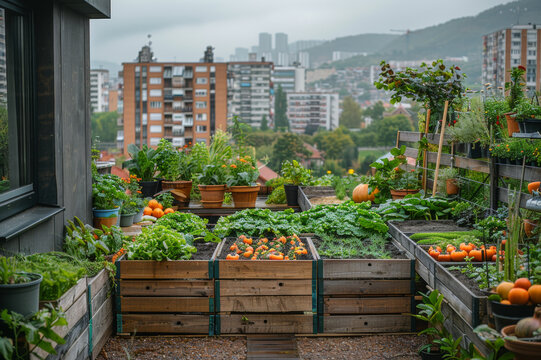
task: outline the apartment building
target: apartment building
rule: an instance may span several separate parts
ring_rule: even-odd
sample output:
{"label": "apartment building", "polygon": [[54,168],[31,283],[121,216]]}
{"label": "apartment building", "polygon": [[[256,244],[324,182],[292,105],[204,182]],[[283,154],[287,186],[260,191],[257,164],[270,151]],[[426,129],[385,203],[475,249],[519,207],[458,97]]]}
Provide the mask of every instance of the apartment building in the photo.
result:
{"label": "apartment building", "polygon": [[541,89],[541,73],[540,69],[541,59],[541,25],[517,25],[483,36],[483,53],[482,80],[486,87],[487,93],[493,95],[502,95],[505,87],[505,82],[510,81],[509,69],[510,70],[521,65],[526,68],[526,73],[525,80],[530,94]]}
{"label": "apartment building", "polygon": [[273,86],[276,90],[280,85],[284,92],[305,92],[305,69],[301,67],[281,66],[275,66],[272,75],[272,80]]}
{"label": "apartment building", "polygon": [[225,130],[227,123],[227,63],[194,63],[136,62],[123,64],[123,86],[122,90],[123,120],[124,128],[122,138],[124,153],[127,153],[127,145],[133,143],[139,146],[146,144],[150,146],[156,146],[162,137],[179,147],[199,142],[209,143],[210,138],[218,129]]}
{"label": "apartment building", "polygon": [[109,112],[109,71],[105,69],[95,69],[90,71],[90,100],[92,112]]}
{"label": "apartment building", "polygon": [[336,129],[339,125],[339,97],[338,93],[297,92],[289,92],[287,95],[287,105],[288,103],[287,115],[290,126],[290,131],[299,134],[312,133],[321,128],[328,130]]}
{"label": "apartment building", "polygon": [[231,62],[227,64],[228,77],[227,92],[227,108],[228,118],[230,119],[234,116],[239,116],[242,121],[256,128],[260,127],[264,115],[270,123],[273,116],[272,105],[272,89],[271,76],[273,69],[273,62]]}

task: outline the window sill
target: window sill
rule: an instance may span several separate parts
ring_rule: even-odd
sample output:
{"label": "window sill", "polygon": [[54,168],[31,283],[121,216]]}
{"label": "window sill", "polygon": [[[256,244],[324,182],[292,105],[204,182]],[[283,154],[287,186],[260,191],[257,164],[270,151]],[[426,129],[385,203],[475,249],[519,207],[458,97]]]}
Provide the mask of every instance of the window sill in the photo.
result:
{"label": "window sill", "polygon": [[7,241],[18,236],[23,233],[50,219],[55,215],[65,210],[63,207],[56,207],[37,205],[31,208],[0,222],[0,241]]}

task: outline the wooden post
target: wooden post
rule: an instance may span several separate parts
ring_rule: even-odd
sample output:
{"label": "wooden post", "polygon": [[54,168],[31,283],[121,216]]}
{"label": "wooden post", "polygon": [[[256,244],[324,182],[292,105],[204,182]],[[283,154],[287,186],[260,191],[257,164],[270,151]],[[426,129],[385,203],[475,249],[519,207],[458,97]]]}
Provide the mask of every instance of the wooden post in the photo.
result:
{"label": "wooden post", "polygon": [[439,169],[440,163],[443,144],[445,130],[447,113],[449,104],[449,101],[445,101],[444,110],[442,121],[442,126],[441,128],[439,144],[437,158],[435,171],[433,187],[432,196],[433,198],[435,196],[437,189],[437,182],[439,173]]}
{"label": "wooden post", "polygon": [[400,139],[400,130],[397,131],[396,146],[394,147],[398,148],[399,147]]}
{"label": "wooden post", "polygon": [[[427,178],[427,152],[426,148],[423,152],[423,176],[422,180],[423,188],[426,196]],[[425,138],[426,137],[428,133],[429,123],[430,121],[431,109],[427,109],[425,125],[424,134]]]}

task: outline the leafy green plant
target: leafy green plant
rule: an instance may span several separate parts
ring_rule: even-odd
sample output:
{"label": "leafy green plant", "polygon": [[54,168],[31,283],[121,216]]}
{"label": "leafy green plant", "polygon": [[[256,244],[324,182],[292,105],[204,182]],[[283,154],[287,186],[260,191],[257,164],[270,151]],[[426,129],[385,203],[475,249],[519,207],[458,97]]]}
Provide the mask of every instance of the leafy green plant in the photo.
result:
{"label": "leafy green plant", "polygon": [[375,175],[369,178],[370,192],[377,188],[379,191],[375,197],[375,202],[380,204],[391,197],[390,191],[392,185],[395,181],[393,176],[395,169],[406,162],[404,154],[407,146],[403,145],[399,148],[393,148],[390,152],[394,159],[383,158],[369,165],[377,170],[376,171]]}
{"label": "leafy green plant", "polygon": [[153,181],[157,169],[155,159],[156,154],[156,150],[149,148],[145,143],[140,150],[135,144],[129,144],[127,149],[131,159],[126,161],[122,165],[122,167],[128,169],[130,173],[135,175],[143,181]]}
{"label": "leafy green plant", "polygon": [[[2,331],[0,339],[0,354],[5,359],[27,359],[32,354],[39,357],[35,352],[38,348],[43,350],[50,354],[57,354],[51,342],[59,344],[64,344],[65,340],[57,333],[52,329],[55,327],[66,326],[67,322],[64,314],[60,309],[56,309],[48,303],[45,308],[26,318],[21,314],[14,312],[10,312],[5,309],[1,312],[0,317],[7,328]],[[30,346],[23,342],[18,341],[23,337]]]}
{"label": "leafy green plant", "polygon": [[197,250],[194,246],[190,245],[184,235],[174,230],[162,225],[154,225],[143,229],[142,233],[136,236],[135,241],[127,243],[127,258],[131,260],[154,260],[158,261],[173,260],[189,260]]}
{"label": "leafy green plant", "polygon": [[203,237],[205,241],[219,242],[221,239],[215,236],[212,232],[207,229],[208,220],[191,213],[174,212],[163,216],[156,221],[156,225],[160,225],[184,234],[185,237],[189,236],[194,237]]}
{"label": "leafy green plant", "polygon": [[410,171],[404,171],[399,168],[395,168],[393,177],[394,181],[390,185],[390,189],[395,190],[414,189],[418,189],[422,186],[419,178],[419,173],[413,169]]}
{"label": "leafy green plant", "polygon": [[509,112],[510,110],[508,102],[503,99],[489,98],[485,100],[484,104],[486,121],[487,121],[489,128],[491,125],[494,132],[494,138],[499,139],[507,135],[506,131],[507,125],[506,127],[505,113]]}
{"label": "leafy green plant", "polygon": [[205,165],[202,170],[202,172],[198,175],[197,180],[199,184],[204,185],[221,185],[225,184],[226,173],[226,164],[220,166],[214,165]]}
{"label": "leafy green plant", "polygon": [[524,76],[526,72],[526,68],[521,65],[520,66],[513,68],[509,70],[510,76],[510,82],[505,82],[505,89],[509,94],[507,99],[509,106],[513,111],[518,101],[525,97],[524,90],[526,83]]}
{"label": "leafy green plant", "polygon": [[474,143],[479,142],[483,145],[490,145],[490,131],[485,116],[485,111],[483,103],[480,98],[473,98],[471,101],[471,106],[470,111],[461,113],[456,123],[449,127],[448,133],[454,141],[465,143]]}
{"label": "leafy green plant", "polygon": [[127,199],[127,196],[124,185],[121,179],[117,176],[109,174],[94,176],[92,184],[92,195],[93,207],[100,210],[113,209],[117,208],[119,203]]}
{"label": "leafy green plant", "polygon": [[247,156],[243,157],[240,157],[234,160],[229,166],[229,173],[226,178],[226,182],[228,187],[233,186],[251,186],[256,185],[256,182],[259,175],[259,172],[254,161],[251,156]]}
{"label": "leafy green plant", "polygon": [[500,355],[500,350],[505,346],[505,342],[501,333],[492,328],[485,324],[476,327],[474,331],[485,343],[491,351],[486,357],[484,357],[476,351],[472,352],[469,357],[472,360],[511,360],[516,356],[510,352],[506,352]]}
{"label": "leafy green plant", "polygon": [[174,202],[174,198],[172,194],[169,192],[165,192],[156,196],[155,198],[159,203],[163,205],[164,209],[170,208],[172,207]]}
{"label": "leafy green plant", "polygon": [[311,170],[305,168],[296,160],[291,161],[287,160],[282,163],[281,168],[281,174],[284,179],[285,184],[299,185],[303,184],[308,184],[312,177]]}
{"label": "leafy green plant", "polygon": [[157,146],[155,158],[156,166],[159,173],[158,176],[168,181],[172,181],[183,180],[187,181],[191,180],[193,167],[190,154],[188,151],[187,146],[179,150],[175,149],[171,142],[165,139],[161,139]]}
{"label": "leafy green plant", "polygon": [[25,283],[31,281],[31,278],[26,273],[22,273],[17,270],[16,263],[15,259],[2,256],[0,259],[0,284],[16,284]]}
{"label": "leafy green plant", "polygon": [[254,237],[277,236],[295,234],[301,233],[301,228],[298,219],[298,215],[291,209],[287,209],[283,211],[274,212],[269,209],[245,209],[228,216],[220,217],[214,229],[214,233],[219,237],[236,237],[243,235]]}
{"label": "leafy green plant", "polygon": [[402,199],[396,200],[390,200],[380,205],[376,212],[382,217],[383,221],[397,221],[421,219],[430,220],[446,219],[450,217],[455,202],[450,202],[445,198],[437,197],[423,198],[421,194],[416,194],[412,195],[409,195]]}
{"label": "leafy green plant", "polygon": [[322,236],[317,248],[318,253],[321,257],[342,259],[355,258],[364,258],[387,259],[391,258],[389,252],[384,248],[388,241],[386,234],[372,233],[367,238],[349,237],[339,238],[333,235],[332,236],[326,235]]}
{"label": "leafy green plant", "polygon": [[268,204],[286,204],[287,200],[284,185],[282,184],[275,188],[274,188],[272,192],[268,197],[265,203]]}
{"label": "leafy green plant", "polygon": [[516,113],[516,121],[522,121],[529,118],[538,118],[541,114],[541,107],[533,101],[524,97],[518,100],[515,105],[514,110]]}

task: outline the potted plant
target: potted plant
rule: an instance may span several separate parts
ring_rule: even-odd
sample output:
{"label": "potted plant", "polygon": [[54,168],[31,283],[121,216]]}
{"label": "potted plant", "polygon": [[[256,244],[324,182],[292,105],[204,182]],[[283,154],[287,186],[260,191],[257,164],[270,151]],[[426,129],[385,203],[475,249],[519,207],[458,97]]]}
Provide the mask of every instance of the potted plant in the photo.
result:
{"label": "potted plant", "polygon": [[459,190],[460,180],[458,179],[459,173],[457,169],[449,167],[447,168],[440,169],[438,177],[438,186],[442,192],[445,187],[446,195],[457,195]]}
{"label": "potted plant", "polygon": [[156,150],[149,148],[145,143],[140,150],[135,144],[130,144],[128,147],[128,152],[131,158],[130,160],[123,162],[122,166],[140,179],[141,190],[144,197],[152,197],[157,191],[158,181],[154,179],[156,172],[156,164],[155,162]]}
{"label": "potted plant", "polygon": [[406,158],[404,155],[407,146],[403,145],[399,148],[395,148],[391,149],[390,153],[392,157],[391,159],[384,157],[369,165],[376,170],[375,174],[369,178],[368,184],[369,186],[369,193],[375,194],[374,202],[381,203],[391,198],[391,188],[396,180],[392,177],[397,175],[395,169],[406,162]]}
{"label": "potted plant", "polygon": [[509,106],[510,112],[505,113],[507,125],[508,133],[509,136],[516,132],[519,132],[519,126],[515,118],[515,107],[520,99],[524,98],[524,94],[525,82],[524,76],[526,72],[526,68],[521,65],[517,67],[510,70],[510,82],[505,82],[505,89],[508,94],[507,99]]}
{"label": "potted plant", "polygon": [[172,193],[173,197],[179,202],[181,206],[188,206],[190,201],[190,194],[192,187],[192,174],[193,166],[187,145],[180,149],[175,149],[171,143],[165,139],[161,139],[156,150],[156,163],[159,176],[162,180],[162,190],[175,189]]}
{"label": "potted plant", "polygon": [[482,102],[480,98],[474,98],[471,100],[470,111],[461,113],[456,122],[449,127],[448,132],[454,142],[464,143],[469,144],[468,155],[471,158],[475,158],[482,157],[482,148],[486,148],[490,143],[490,133],[487,121],[485,117],[485,110]]}
{"label": "potted plant", "polygon": [[522,97],[516,104],[514,110],[516,113],[515,118],[519,125],[520,131],[524,133],[533,133],[541,131],[541,119],[538,118],[541,116],[541,107],[532,100]]}
{"label": "potted plant", "polygon": [[93,213],[94,217],[94,227],[101,228],[102,225],[109,227],[116,224],[121,204],[127,197],[122,180],[118,176],[109,174],[103,174],[94,176],[92,186]]}
{"label": "potted plant", "polygon": [[125,201],[123,203],[120,210],[120,227],[127,227],[131,226],[134,222],[134,217],[139,211],[137,197],[133,195],[129,195],[128,199]]}
{"label": "potted plant", "polygon": [[229,167],[229,173],[226,180],[227,185],[232,195],[235,207],[255,207],[257,197],[260,187],[256,182],[259,175],[259,172],[254,161],[251,156],[245,156],[243,157],[239,157],[232,162]]}
{"label": "potted plant", "polygon": [[484,103],[486,122],[489,128],[492,126],[494,139],[500,139],[507,135],[506,128],[507,130],[507,125],[505,119],[505,113],[508,113],[510,111],[509,104],[505,99],[491,98],[487,98]]}
{"label": "potted plant", "polygon": [[226,165],[224,164],[220,165],[210,164],[204,166],[201,173],[197,176],[199,190],[201,195],[201,203],[204,208],[220,208],[224,200],[224,196],[226,188],[225,177]]}
{"label": "potted plant", "polygon": [[281,174],[284,179],[284,187],[288,206],[298,206],[298,189],[299,185],[306,184],[309,182],[312,176],[311,174],[311,170],[305,168],[296,160],[289,161],[287,160],[282,163],[281,168]]}
{"label": "potted plant", "polygon": [[40,274],[34,273],[18,272],[16,268],[16,262],[14,258],[8,258],[4,256],[0,258],[0,309],[5,309],[19,313],[25,317],[38,311],[39,307],[39,294],[40,284],[43,278]]}

